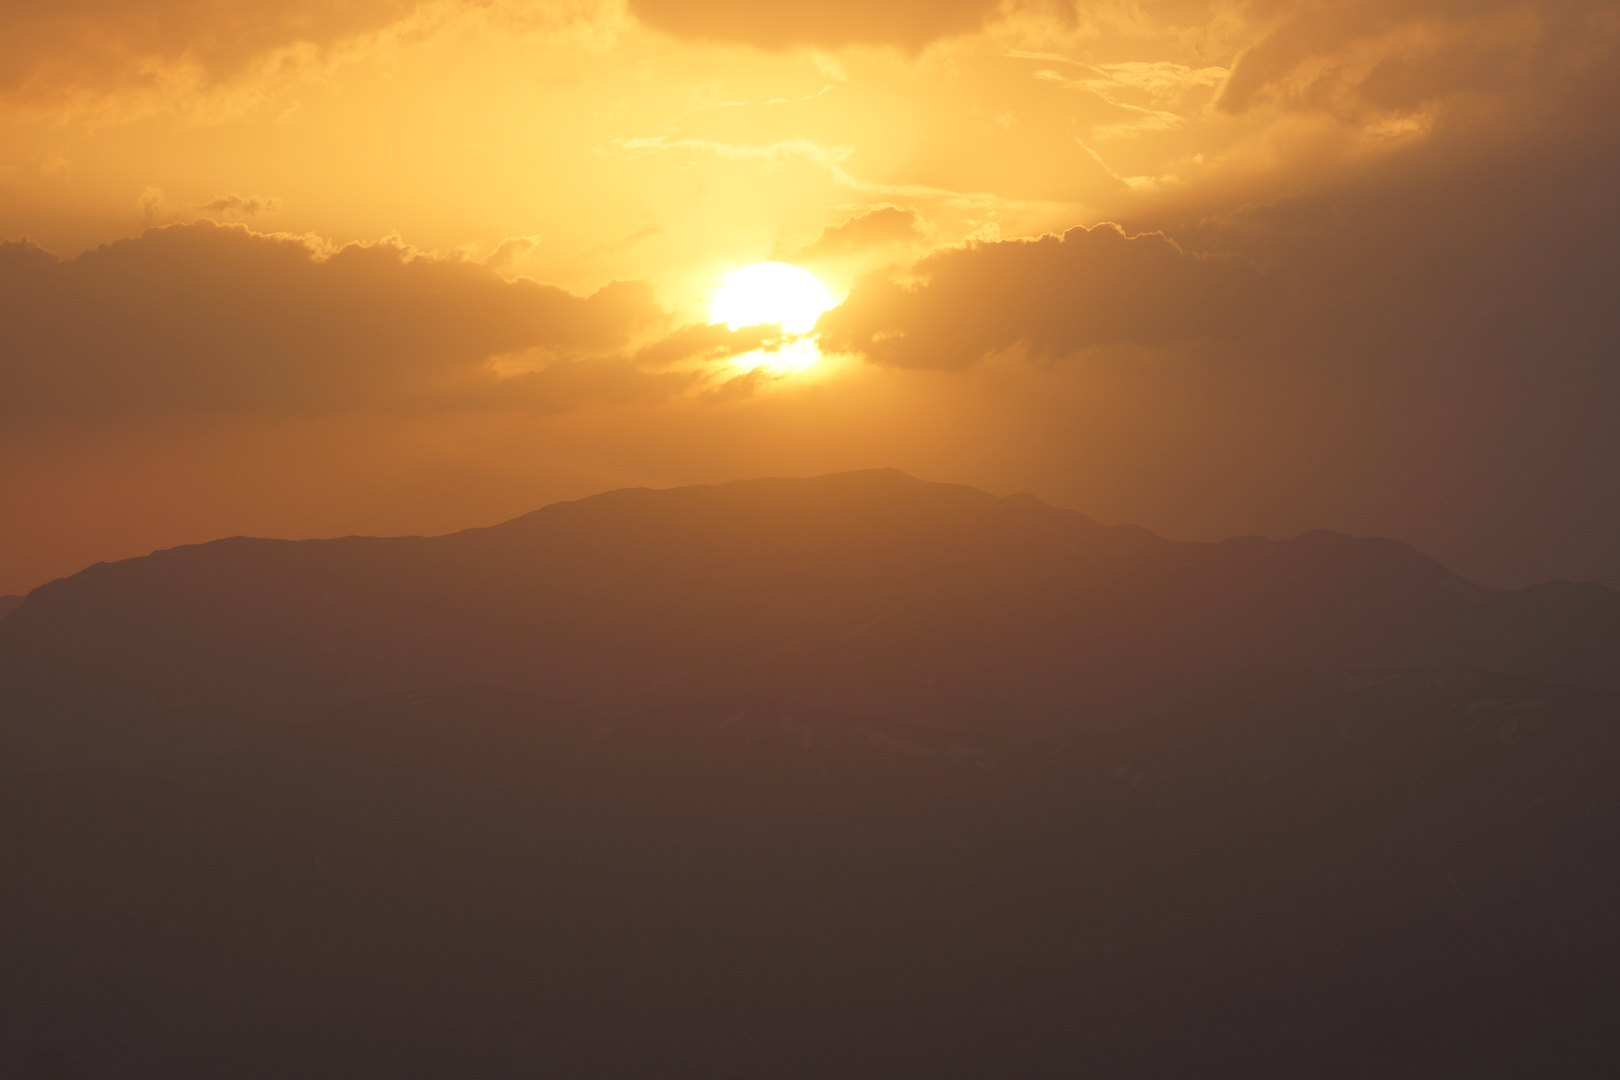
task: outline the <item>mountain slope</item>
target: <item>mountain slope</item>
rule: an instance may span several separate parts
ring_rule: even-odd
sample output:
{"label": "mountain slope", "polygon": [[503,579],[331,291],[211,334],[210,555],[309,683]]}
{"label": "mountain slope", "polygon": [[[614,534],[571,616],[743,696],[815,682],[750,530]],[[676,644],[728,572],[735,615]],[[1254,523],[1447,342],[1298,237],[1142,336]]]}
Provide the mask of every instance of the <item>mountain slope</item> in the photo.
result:
{"label": "mountain slope", "polygon": [[1615,695],[1456,670],[1323,673],[1268,667],[1226,681],[1128,731],[1079,733],[1062,741],[978,740],[829,712],[792,714],[765,699],[714,701],[607,719],[508,692],[452,688],[372,697],[203,765],[142,777],[68,771],[15,780],[0,792],[0,883],[8,931],[0,946],[0,1069],[9,1074],[153,1077],[264,1076],[1128,1076],[1609,1075],[1620,1060],[1615,904],[1620,901],[1620,728]]}
{"label": "mountain slope", "polygon": [[0,627],[0,747],[12,763],[136,760],[240,745],[242,740],[373,693],[449,683],[517,689],[609,715],[742,693],[950,729],[1034,733],[1125,724],[1255,662],[1323,667],[1464,665],[1591,686],[1620,686],[1620,594],[1594,586],[1549,586],[1501,595],[1477,588],[1401,543],[1318,532],[1280,543],[1249,537],[1216,544],[1173,543],[1131,526],[1108,527],[1026,496],[1000,497],[882,470],[798,480],[759,480],[665,491],[627,490],[549,507],[502,525],[445,536],[289,542],[235,538],[95,567],[37,590]]}
{"label": "mountain slope", "polygon": [[1613,591],[1565,583],[1491,594],[1400,543],[1333,534],[1185,545],[1041,504],[877,472],[602,495],[449,537],[286,542],[237,538],[96,567],[33,592],[0,629],[0,1071],[9,1076],[1072,1076],[1606,1076],[1619,1068],[1620,696],[1615,683],[1620,606]]}

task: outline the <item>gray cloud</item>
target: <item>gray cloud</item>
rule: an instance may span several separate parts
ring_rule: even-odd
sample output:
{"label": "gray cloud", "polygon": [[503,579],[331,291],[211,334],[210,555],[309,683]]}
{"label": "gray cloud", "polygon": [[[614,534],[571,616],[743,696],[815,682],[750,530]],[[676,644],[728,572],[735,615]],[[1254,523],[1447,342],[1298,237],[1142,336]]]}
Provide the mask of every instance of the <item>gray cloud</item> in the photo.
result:
{"label": "gray cloud", "polygon": [[941,38],[978,29],[1000,7],[998,0],[792,0],[765,4],[750,0],[629,0],[630,11],[648,25],[679,37],[742,43],[766,49],[780,49],[807,45],[833,47],[857,44],[887,45],[913,51]]}
{"label": "gray cloud", "polygon": [[630,355],[631,343],[657,333],[667,320],[646,283],[614,282],[585,298],[523,278],[509,282],[483,263],[422,254],[391,240],[322,252],[306,240],[202,222],[155,229],[64,261],[25,240],[0,244],[0,413],[80,414],[204,410],[280,411],[497,405],[552,410],[590,399],[638,400],[704,381],[701,371],[667,371],[679,361],[721,359],[759,345],[758,335],[710,327],[688,328]]}
{"label": "gray cloud", "polygon": [[1300,0],[1283,0],[1255,6],[1252,12],[1268,28],[1238,56],[1216,102],[1220,108],[1238,114],[1263,104],[1327,111],[1352,119],[1408,112],[1466,96],[1492,95],[1505,90],[1534,99],[1563,90],[1563,83],[1585,70],[1606,65],[1620,35],[1620,23],[1603,0]]}
{"label": "gray cloud", "polygon": [[1037,356],[1063,356],[1091,346],[1116,343],[1157,344],[1236,331],[1266,298],[1252,268],[1228,258],[1187,253],[1160,232],[1129,237],[1117,225],[1105,224],[1032,239],[973,243],[936,252],[910,267],[910,283],[879,274],[859,282],[843,305],[825,314],[819,325],[823,346],[896,366],[962,368],[988,354],[1021,345]]}

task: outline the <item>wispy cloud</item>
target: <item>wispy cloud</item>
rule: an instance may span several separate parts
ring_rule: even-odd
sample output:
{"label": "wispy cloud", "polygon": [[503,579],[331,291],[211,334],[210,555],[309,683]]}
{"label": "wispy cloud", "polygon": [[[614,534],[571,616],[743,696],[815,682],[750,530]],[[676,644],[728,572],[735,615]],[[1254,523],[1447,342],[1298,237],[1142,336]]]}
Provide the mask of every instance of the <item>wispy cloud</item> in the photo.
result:
{"label": "wispy cloud", "polygon": [[254,195],[245,196],[228,192],[196,207],[201,210],[224,214],[234,214],[246,217],[253,217],[262,212],[274,213],[281,209],[281,200],[277,197],[269,197]]}
{"label": "wispy cloud", "polygon": [[633,154],[680,152],[707,154],[736,160],[781,161],[796,158],[826,165],[837,164],[853,155],[855,148],[847,146],[825,146],[813,140],[800,138],[791,138],[763,144],[733,143],[716,140],[665,135],[613,139],[612,145],[622,151]]}
{"label": "wispy cloud", "polygon": [[[1194,68],[1169,62],[1130,62],[1097,64],[1048,53],[1014,52],[1006,55],[1016,58],[1068,64],[1081,70],[1078,75],[1070,75],[1048,68],[1035,71],[1035,78],[1064,88],[1090,93],[1110,106],[1127,114],[1127,118],[1117,123],[1094,126],[1091,131],[1092,137],[1102,139],[1130,137],[1150,132],[1174,130],[1186,125],[1185,116],[1162,106],[1179,104],[1191,92],[1202,89],[1214,92],[1228,76],[1228,69],[1219,67]],[[1142,104],[1128,100],[1133,95],[1148,103]]]}

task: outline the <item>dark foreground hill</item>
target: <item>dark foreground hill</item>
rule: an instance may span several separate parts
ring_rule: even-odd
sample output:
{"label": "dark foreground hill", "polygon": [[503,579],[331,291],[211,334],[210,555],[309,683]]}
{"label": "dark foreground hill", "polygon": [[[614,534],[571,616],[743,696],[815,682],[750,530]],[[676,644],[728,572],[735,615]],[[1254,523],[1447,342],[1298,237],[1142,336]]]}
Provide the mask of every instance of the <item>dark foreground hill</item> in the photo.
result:
{"label": "dark foreground hill", "polygon": [[1328,534],[1183,545],[1044,506],[882,472],[601,496],[453,537],[289,542],[231,540],[100,566],[36,591],[0,626],[0,1075],[25,1077],[1247,1077],[1608,1076],[1620,1074],[1620,605],[1613,591],[1569,584],[1492,594],[1400,544]]}
{"label": "dark foreground hill", "polygon": [[0,802],[6,936],[0,962],[0,1068],[9,1076],[221,1077],[846,1076],[1607,1076],[1620,1064],[1619,730],[1614,696],[1457,670],[1331,674],[1267,668],[1224,684],[1134,730],[1049,741],[983,741],[748,698],[609,720],[504,691],[446,689],[387,695],[275,734],[224,760],[154,776],[69,772],[12,781]]}
{"label": "dark foreground hill", "polygon": [[761,693],[788,704],[976,732],[1037,734],[1120,726],[1258,662],[1325,668],[1457,666],[1594,687],[1620,688],[1620,592],[1564,583],[1499,594],[1477,588],[1401,543],[1318,532],[1280,543],[1249,537],[1216,544],[1173,543],[1131,526],[1109,528],[1024,495],[1001,499],[961,486],[925,483],[889,470],[800,480],[761,480],[666,491],[628,490],[550,507],[499,526],[439,537],[290,542],[236,538],[96,567],[38,589],[0,625],[0,754],[15,764],[128,763],[239,745],[247,738],[375,693],[446,684],[511,688],[613,716],[688,701]]}

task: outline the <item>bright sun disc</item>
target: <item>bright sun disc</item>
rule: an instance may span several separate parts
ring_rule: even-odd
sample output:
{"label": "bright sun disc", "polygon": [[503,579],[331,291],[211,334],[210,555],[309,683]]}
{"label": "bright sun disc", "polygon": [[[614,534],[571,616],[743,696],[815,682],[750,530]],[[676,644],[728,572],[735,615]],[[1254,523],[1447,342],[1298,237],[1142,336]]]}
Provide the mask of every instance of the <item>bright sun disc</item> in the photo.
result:
{"label": "bright sun disc", "polygon": [[835,305],[834,299],[814,275],[800,267],[778,262],[762,262],[743,267],[728,276],[714,295],[710,310],[710,323],[723,323],[733,329],[760,324],[778,325],[789,334],[804,334],[811,330],[820,314]]}

